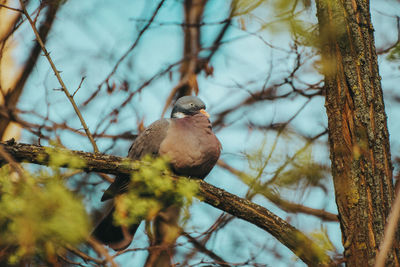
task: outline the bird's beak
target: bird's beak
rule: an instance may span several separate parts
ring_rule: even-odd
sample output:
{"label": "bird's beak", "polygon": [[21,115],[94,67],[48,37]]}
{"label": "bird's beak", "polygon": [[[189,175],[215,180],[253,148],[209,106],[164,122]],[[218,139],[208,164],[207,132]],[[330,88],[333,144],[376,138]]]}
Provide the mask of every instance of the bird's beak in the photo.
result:
{"label": "bird's beak", "polygon": [[202,108],[199,112],[206,116],[208,118],[211,116],[203,109]]}

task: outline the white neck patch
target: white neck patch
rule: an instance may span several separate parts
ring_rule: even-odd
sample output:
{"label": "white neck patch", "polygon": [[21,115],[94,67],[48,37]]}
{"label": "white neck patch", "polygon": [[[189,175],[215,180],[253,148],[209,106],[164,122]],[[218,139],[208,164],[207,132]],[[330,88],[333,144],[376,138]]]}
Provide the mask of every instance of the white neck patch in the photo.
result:
{"label": "white neck patch", "polygon": [[183,118],[187,117],[187,115],[181,112],[176,112],[173,114],[173,118]]}

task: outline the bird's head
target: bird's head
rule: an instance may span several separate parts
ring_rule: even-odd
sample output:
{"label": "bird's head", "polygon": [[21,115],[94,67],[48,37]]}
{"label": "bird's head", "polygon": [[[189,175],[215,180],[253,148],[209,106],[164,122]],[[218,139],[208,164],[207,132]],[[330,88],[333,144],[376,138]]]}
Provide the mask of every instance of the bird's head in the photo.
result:
{"label": "bird's head", "polygon": [[208,117],[209,117],[209,115],[205,110],[206,107],[203,101],[199,98],[195,96],[183,96],[176,101],[173,107],[171,114],[171,118],[183,118],[188,116],[192,116],[196,114],[201,113]]}

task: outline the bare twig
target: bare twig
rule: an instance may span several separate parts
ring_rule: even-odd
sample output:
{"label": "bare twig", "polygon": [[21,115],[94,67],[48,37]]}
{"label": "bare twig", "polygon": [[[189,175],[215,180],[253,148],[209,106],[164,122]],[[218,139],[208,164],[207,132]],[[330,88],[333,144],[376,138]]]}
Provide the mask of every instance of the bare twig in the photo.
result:
{"label": "bare twig", "polygon": [[75,95],[81,87],[82,84],[86,77],[85,76],[83,77],[82,78],[78,87],[72,95],[73,98]]}
{"label": "bare twig", "polygon": [[[235,217],[231,215],[226,213],[222,213],[210,227],[205,231],[196,239],[199,244],[205,248],[208,241],[210,240],[211,236],[219,230],[226,226],[227,224],[235,219]],[[188,266],[189,262],[198,251],[194,250],[192,250],[192,252],[187,255],[185,260],[182,264],[182,266]]]}
{"label": "bare twig", "polygon": [[16,8],[11,7],[3,4],[0,4],[0,8],[1,7],[11,10],[18,12],[21,12],[22,14],[23,10]]}
{"label": "bare twig", "polygon": [[54,73],[58,80],[63,90],[73,107],[84,129],[87,136],[93,147],[94,152],[97,153],[99,152],[98,148],[94,140],[92,135],[89,130],[84,120],[82,115],[73,98],[69,92],[60,75],[60,73],[57,69],[51,58],[49,53],[46,48],[37,30],[35,25],[26,9],[26,8],[22,0],[20,0],[20,4],[24,14],[28,20],[39,44],[47,59],[50,64],[52,69],[53,69]]}
{"label": "bare twig", "polygon": [[219,256],[213,252],[208,249],[202,244],[189,234],[185,232],[181,233],[192,243],[194,247],[208,256],[212,259],[216,261],[219,265],[226,267],[227,267],[231,266],[224,260]]}
{"label": "bare twig", "polygon": [[400,190],[397,190],[397,194],[392,209],[388,218],[388,221],[386,225],[384,233],[384,237],[381,243],[379,248],[379,252],[376,257],[375,267],[381,267],[385,266],[385,262],[387,257],[387,255],[392,246],[393,241],[397,228],[398,230],[398,225],[400,214]]}
{"label": "bare twig", "polygon": [[397,46],[400,42],[400,16],[396,16],[395,19],[396,17],[397,33],[397,40],[393,44],[388,47],[383,49],[379,49],[377,50],[377,54],[380,55],[384,54],[388,52],[393,48]]}
{"label": "bare twig", "polygon": [[66,247],[70,252],[83,259],[85,262],[90,261],[91,261],[99,265],[104,265],[104,260],[99,260],[101,259],[94,258],[71,246],[69,245],[66,246]]}
{"label": "bare twig", "polygon": [[98,87],[98,90],[85,102],[89,102],[100,90],[100,87],[105,83],[109,84],[108,83],[109,79],[113,76],[122,62],[129,54],[138,44],[141,39],[142,36],[145,32],[151,25],[155,18],[165,1],[166,0],[161,0],[159,4],[157,6],[152,16],[145,26],[142,29],[139,33],[135,41],[122,56],[117,62],[114,67],[110,73],[105,79]]}
{"label": "bare twig", "polygon": [[65,262],[71,266],[74,265],[84,267],[86,266],[81,263],[72,261],[67,258],[66,257],[62,255],[58,255],[58,256],[61,260]]}
{"label": "bare twig", "polygon": [[[65,123],[59,123],[52,121],[47,118],[35,113],[34,109],[27,112],[17,109],[13,110],[15,111],[9,110],[4,110],[0,109],[0,118],[3,117],[8,120],[10,120],[18,124],[33,134],[38,136],[41,138],[49,139],[49,137],[43,135],[42,130],[50,132],[54,132],[60,129],[70,131],[77,134],[82,136],[86,136],[85,132],[75,128],[69,126]],[[106,138],[116,140],[116,139],[121,140],[130,140],[130,141],[134,140],[137,136],[136,134],[132,134],[131,131],[127,131],[120,134],[113,135],[109,134],[101,133],[97,134],[93,134],[93,138]],[[51,122],[51,125],[39,124],[29,122],[22,119],[16,113],[26,113],[33,114],[47,121]]]}
{"label": "bare twig", "polygon": [[108,263],[110,263],[112,267],[118,267],[118,265],[114,260],[112,256],[110,255],[105,247],[96,241],[92,238],[88,238],[87,242],[92,246],[95,251],[100,257],[104,257]]}

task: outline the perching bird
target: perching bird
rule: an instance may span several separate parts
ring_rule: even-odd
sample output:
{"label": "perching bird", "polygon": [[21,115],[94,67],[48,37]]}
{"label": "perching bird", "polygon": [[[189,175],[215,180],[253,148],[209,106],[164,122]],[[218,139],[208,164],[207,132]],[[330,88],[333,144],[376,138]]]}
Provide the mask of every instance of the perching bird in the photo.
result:
{"label": "perching bird", "polygon": [[[170,119],[161,119],[154,122],[136,138],[129,150],[128,157],[134,160],[139,160],[146,155],[150,154],[155,157],[162,155],[166,155],[170,161],[170,165],[173,172],[179,175],[187,176],[193,178],[202,179],[206,177],[215,165],[220,155],[221,145],[217,138],[212,131],[209,115],[205,110],[205,104],[198,97],[192,96],[185,96],[178,99],[173,107]],[[106,217],[101,221],[93,232],[93,236],[102,243],[106,244],[115,250],[122,250],[129,246],[139,225],[133,225],[128,228],[114,225],[112,214],[114,210],[113,208]],[[126,192],[130,180],[130,176],[117,176],[115,180],[104,193],[101,200],[104,201],[110,199],[119,194]]]}

